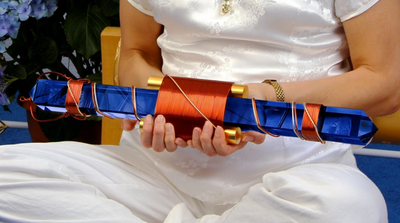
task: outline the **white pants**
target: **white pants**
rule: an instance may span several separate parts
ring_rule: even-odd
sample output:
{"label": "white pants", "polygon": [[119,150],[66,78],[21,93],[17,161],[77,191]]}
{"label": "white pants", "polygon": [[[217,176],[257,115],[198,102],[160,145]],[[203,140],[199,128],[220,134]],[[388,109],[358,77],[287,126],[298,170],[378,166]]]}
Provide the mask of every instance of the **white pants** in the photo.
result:
{"label": "white pants", "polygon": [[284,171],[264,174],[262,182],[252,186],[240,202],[233,206],[217,206],[203,203],[177,190],[142,153],[127,147],[119,146],[96,146],[72,142],[35,144],[35,143],[0,146],[0,222],[148,222],[152,223],[161,222],[177,223],[182,222],[259,222],[266,223],[270,222],[345,223],[387,223],[387,214],[385,202],[378,188],[363,174],[357,169],[341,164],[308,164],[295,167]]}

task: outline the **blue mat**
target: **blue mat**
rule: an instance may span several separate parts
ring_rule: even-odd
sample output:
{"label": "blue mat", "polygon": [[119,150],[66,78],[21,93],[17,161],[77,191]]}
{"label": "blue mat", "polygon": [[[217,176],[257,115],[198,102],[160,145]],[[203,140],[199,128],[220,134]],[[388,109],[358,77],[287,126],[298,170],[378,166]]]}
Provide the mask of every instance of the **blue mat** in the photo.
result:
{"label": "blue mat", "polygon": [[[363,156],[356,155],[356,157],[359,168],[363,172],[379,187],[386,200],[388,208],[389,220],[390,223],[400,223],[400,159]],[[31,142],[29,133],[27,129],[12,129],[8,128],[0,137],[0,145],[20,143]],[[0,107],[0,119],[10,121],[26,121],[26,111],[20,107],[14,102],[10,107],[13,113],[6,112]],[[400,151],[400,146],[374,144],[370,144],[367,148],[394,150]]]}

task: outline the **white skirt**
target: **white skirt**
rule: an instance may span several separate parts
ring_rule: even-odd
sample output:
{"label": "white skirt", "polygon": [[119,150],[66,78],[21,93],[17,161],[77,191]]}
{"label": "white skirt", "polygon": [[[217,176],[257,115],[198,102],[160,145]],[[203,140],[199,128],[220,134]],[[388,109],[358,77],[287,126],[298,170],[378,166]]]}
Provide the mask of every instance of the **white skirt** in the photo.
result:
{"label": "white skirt", "polygon": [[[335,223],[339,222],[350,223],[382,223],[387,222],[387,214],[385,202],[378,188],[362,173],[356,168],[342,163],[326,162],[305,163],[278,171],[267,171],[251,185],[242,186],[247,189],[238,202],[213,203],[189,193],[191,184],[187,183],[185,190],[176,182],[187,182],[197,175],[192,173],[192,178],[171,179],[182,175],[167,174],[162,169],[166,164],[160,165],[154,162],[154,154],[150,156],[151,151],[132,144],[130,139],[120,146],[97,146],[74,142],[46,143],[34,143],[0,146],[0,222],[148,222],[152,223],[161,222],[175,223],[184,222],[258,222],[262,223],[282,222]],[[125,137],[135,137],[133,133],[124,133]],[[207,188],[206,179],[200,183]],[[237,196],[233,189],[226,196],[231,192],[233,197]],[[215,181],[209,183],[215,188]],[[228,188],[233,186],[220,184]],[[191,150],[188,148],[179,150]],[[181,165],[174,163],[170,165]]]}

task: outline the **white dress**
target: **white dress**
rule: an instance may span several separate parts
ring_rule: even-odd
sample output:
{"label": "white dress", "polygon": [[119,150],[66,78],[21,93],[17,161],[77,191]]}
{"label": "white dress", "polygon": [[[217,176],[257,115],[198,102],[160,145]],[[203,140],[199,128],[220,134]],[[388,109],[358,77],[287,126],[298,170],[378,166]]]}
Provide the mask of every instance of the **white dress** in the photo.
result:
{"label": "white dress", "polygon": [[[174,153],[158,153],[140,146],[139,132],[136,128],[133,132],[124,132],[119,146],[95,146],[72,142],[40,144],[23,144],[0,147],[0,221],[11,222],[51,221],[102,222],[177,222],[351,222],[387,222],[387,214],[384,200],[377,187],[357,169],[350,145],[329,142],[324,145],[287,137],[272,138],[268,137],[262,145],[249,145],[227,157],[209,157],[192,148],[180,148]],[[231,10],[227,15],[221,12],[222,0],[127,0],[137,9],[153,17],[166,28],[158,40],[163,56],[163,72],[171,75],[220,80],[228,80],[243,84],[260,82],[268,78],[284,81],[295,81],[322,78],[343,73],[350,69],[346,59],[350,56],[341,22],[363,13],[379,0],[231,0]]]}

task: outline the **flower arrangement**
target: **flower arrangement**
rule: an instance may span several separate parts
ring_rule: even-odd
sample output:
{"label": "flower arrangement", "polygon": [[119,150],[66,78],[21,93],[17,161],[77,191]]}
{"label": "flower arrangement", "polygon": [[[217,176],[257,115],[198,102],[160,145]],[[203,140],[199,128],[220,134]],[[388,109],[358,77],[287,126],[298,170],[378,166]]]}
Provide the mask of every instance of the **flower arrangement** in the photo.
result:
{"label": "flower arrangement", "polygon": [[[36,19],[40,19],[46,17],[51,17],[57,8],[57,0],[22,0],[18,1],[14,0],[2,0],[0,3],[0,53],[6,53],[6,39],[11,38],[16,39],[17,37],[21,22],[28,20],[30,17],[34,17]],[[10,101],[7,96],[5,92],[7,88],[10,84],[18,79],[17,77],[5,75],[4,71],[6,67],[0,67],[0,105],[9,105]]]}
{"label": "flower arrangement", "polygon": [[[0,103],[5,111],[10,111],[7,105],[15,101],[16,95],[29,97],[29,93],[35,84],[39,75],[48,71],[54,71],[75,79],[86,78],[101,84],[101,53],[100,34],[106,26],[119,26],[119,0],[4,0],[0,0]],[[60,77],[53,75],[46,75],[50,79],[55,79]]]}
{"label": "flower arrangement", "polygon": [[[51,17],[57,8],[57,0],[20,0],[21,1],[13,0],[2,0],[0,3],[0,37],[5,37],[9,36],[14,39],[18,37],[17,36],[21,21],[26,21],[29,17],[33,17],[39,19],[46,17]],[[5,40],[0,41],[0,53],[4,53],[6,51],[5,46]]]}
{"label": "flower arrangement", "polygon": [[13,101],[17,92],[24,95],[28,94],[35,83],[38,75],[47,71],[55,71],[74,78],[97,78],[97,82],[100,82],[101,72],[100,33],[107,26],[119,26],[119,0],[64,0],[60,1],[54,0],[1,0],[0,5],[0,65],[1,69],[0,84],[1,105],[8,111],[7,105]]}

